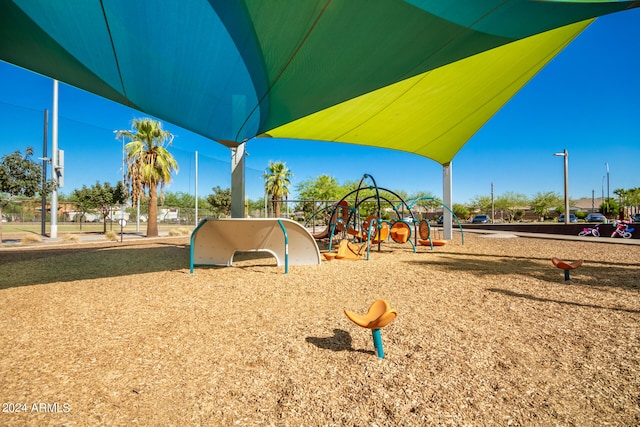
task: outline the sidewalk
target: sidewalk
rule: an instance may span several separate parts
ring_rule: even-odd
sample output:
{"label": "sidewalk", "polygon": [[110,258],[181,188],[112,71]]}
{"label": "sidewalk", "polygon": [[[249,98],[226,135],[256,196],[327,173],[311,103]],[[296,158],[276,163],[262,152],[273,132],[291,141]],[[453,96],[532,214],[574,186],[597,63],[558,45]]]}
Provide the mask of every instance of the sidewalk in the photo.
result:
{"label": "sidewalk", "polygon": [[[512,236],[533,238],[559,240],[573,241],[590,242],[613,244],[633,245],[640,246],[640,239],[629,239],[606,237],[599,237],[555,234],[533,233],[509,231],[470,229],[464,229],[464,233],[471,233],[501,236]],[[454,232],[459,231],[454,229]]]}
{"label": "sidewalk", "polygon": [[[505,238],[512,237],[520,237],[544,239],[588,242],[608,244],[629,245],[640,246],[640,239],[629,239],[606,237],[586,237],[574,235],[566,235],[508,231],[476,229],[464,229],[465,233],[483,234],[487,237]],[[70,246],[75,243],[64,241],[62,237],[53,238],[40,236],[42,241],[38,242],[22,244],[20,239],[4,239],[3,243],[0,247],[0,251],[40,247]],[[86,244],[93,243],[105,243],[109,242],[116,243],[121,241],[120,233],[117,233],[116,240],[107,240],[104,234],[96,233],[88,233],[84,234],[73,234],[80,239],[80,243]],[[144,232],[125,232],[122,236],[122,242],[127,241],[143,239],[147,239]],[[149,240],[163,238],[180,238],[189,237],[189,234],[171,236],[168,231],[160,231],[157,238],[148,238]],[[454,229],[455,234],[460,230]]]}
{"label": "sidewalk", "polygon": [[70,246],[77,244],[118,243],[122,241],[128,241],[146,239],[150,240],[162,238],[180,238],[189,237],[189,234],[175,235],[172,236],[168,231],[160,231],[158,237],[151,238],[147,238],[143,232],[126,232],[121,235],[117,233],[116,238],[112,240],[107,239],[104,234],[96,233],[72,234],[80,240],[80,242],[75,242],[65,241],[63,237],[59,236],[55,238],[37,235],[41,239],[39,242],[27,243],[22,243],[21,238],[5,238],[0,246],[0,251],[21,249],[37,247],[41,248],[45,247]]}

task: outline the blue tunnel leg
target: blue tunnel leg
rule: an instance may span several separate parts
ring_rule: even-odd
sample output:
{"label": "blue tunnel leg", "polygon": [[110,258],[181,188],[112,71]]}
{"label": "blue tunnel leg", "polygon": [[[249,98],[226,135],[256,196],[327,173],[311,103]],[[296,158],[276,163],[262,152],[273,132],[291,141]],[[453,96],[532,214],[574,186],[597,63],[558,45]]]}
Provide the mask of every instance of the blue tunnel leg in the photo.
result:
{"label": "blue tunnel leg", "polygon": [[372,332],[375,350],[376,351],[376,355],[380,358],[384,358],[384,353],[381,335],[380,329],[372,329]]}
{"label": "blue tunnel leg", "polygon": [[569,281],[570,279],[570,270],[566,269],[568,270],[564,270],[565,276],[565,281]]}

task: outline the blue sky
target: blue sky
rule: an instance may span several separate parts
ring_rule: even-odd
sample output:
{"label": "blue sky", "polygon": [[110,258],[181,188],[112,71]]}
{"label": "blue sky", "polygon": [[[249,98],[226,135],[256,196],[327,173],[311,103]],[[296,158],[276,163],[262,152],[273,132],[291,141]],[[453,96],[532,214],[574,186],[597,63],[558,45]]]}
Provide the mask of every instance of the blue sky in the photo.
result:
{"label": "blue sky", "polygon": [[[567,149],[569,153],[569,189],[571,198],[601,196],[603,188],[606,196],[606,162],[610,171],[610,189],[640,187],[638,167],[640,155],[640,57],[638,47],[640,40],[640,8],[600,18],[550,63],[467,143],[453,160],[453,199],[461,204],[479,195],[489,195],[493,181],[496,195],[511,191],[531,196],[538,192],[553,191],[563,195],[563,159],[552,154]],[[372,174],[380,187],[412,193],[423,191],[442,197],[442,167],[432,160],[401,152],[336,143],[263,139],[247,143],[246,195],[254,200],[262,197],[264,172],[270,160],[286,162],[293,173],[293,186],[322,174],[332,175],[340,182],[359,180],[365,173]],[[113,130],[129,129],[132,119],[144,114],[61,83],[59,93],[59,148],[65,150],[65,185],[61,192],[67,194],[82,186],[107,181],[114,184],[121,179],[122,143],[114,138]],[[43,110],[52,108],[52,80],[0,61],[0,156],[33,145],[37,157],[42,156]],[[230,187],[230,151],[223,146],[165,122],[165,128],[176,135],[171,151],[181,168],[167,191],[195,191],[195,150],[199,153],[199,195],[207,195],[214,186]]]}

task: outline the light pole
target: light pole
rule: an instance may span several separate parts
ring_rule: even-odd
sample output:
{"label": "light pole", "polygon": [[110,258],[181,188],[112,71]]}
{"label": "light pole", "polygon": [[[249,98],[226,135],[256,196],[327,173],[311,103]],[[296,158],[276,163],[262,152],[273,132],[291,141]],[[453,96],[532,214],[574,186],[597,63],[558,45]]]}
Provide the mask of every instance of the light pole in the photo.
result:
{"label": "light pole", "polygon": [[608,163],[606,161],[605,165],[606,167],[607,187],[607,199],[606,203],[607,209],[607,214],[609,214],[610,210],[609,200],[610,196],[610,176]]}
{"label": "light pole", "polygon": [[[125,178],[125,152],[124,135],[122,130],[113,130],[114,134],[118,135],[119,134],[121,135],[122,143],[122,187],[124,192]],[[119,222],[121,227],[121,237],[120,241],[123,242],[123,229],[125,220],[124,219],[124,201],[122,199],[120,209],[120,215],[121,217]]]}
{"label": "light pole", "polygon": [[570,220],[569,194],[568,185],[568,152],[566,149],[561,153],[553,153],[554,156],[564,157],[564,202],[565,206],[564,221],[565,224],[569,224]]}

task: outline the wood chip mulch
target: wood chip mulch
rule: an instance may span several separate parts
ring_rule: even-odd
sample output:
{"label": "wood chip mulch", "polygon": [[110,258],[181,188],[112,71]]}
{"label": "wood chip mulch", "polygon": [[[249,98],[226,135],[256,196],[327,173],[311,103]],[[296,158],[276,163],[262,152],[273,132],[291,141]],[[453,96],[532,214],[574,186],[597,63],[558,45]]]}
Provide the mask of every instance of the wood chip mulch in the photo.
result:
{"label": "wood chip mulch", "polygon": [[[270,257],[240,256],[231,268],[198,268],[190,275],[188,238],[12,250],[0,252],[0,425],[191,425],[288,426],[561,425],[565,426],[640,425],[640,246],[517,238],[488,238],[467,233],[462,246],[459,235],[446,246],[412,252],[410,245],[386,244],[367,261],[325,261],[322,265],[290,267],[288,275]],[[399,312],[395,321],[381,330],[386,358],[375,357],[371,332],[348,321],[342,309],[363,312],[375,299],[384,298]],[[552,256],[568,261],[585,259],[583,266],[572,272],[570,283],[551,262]]]}

